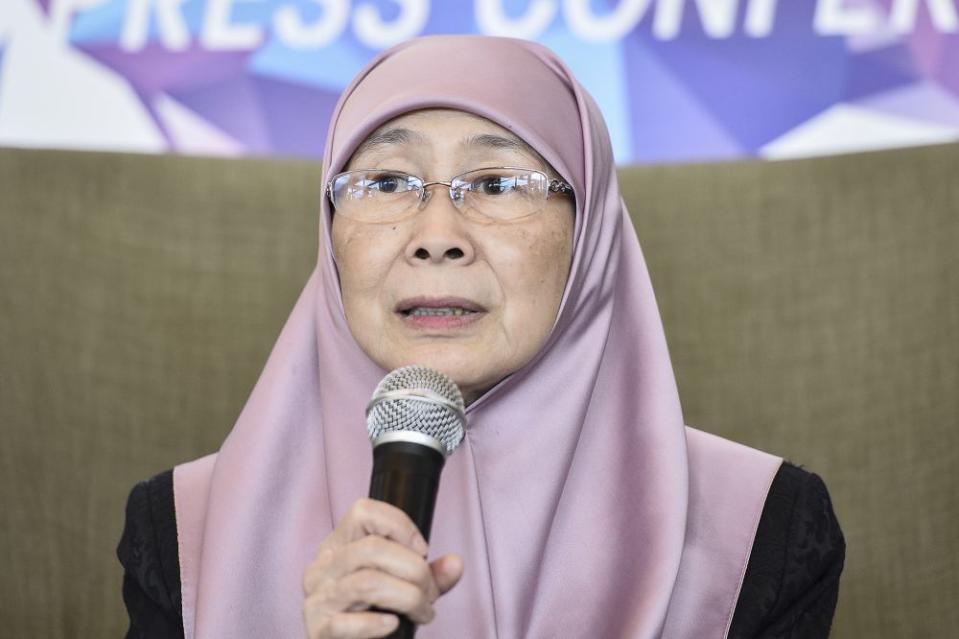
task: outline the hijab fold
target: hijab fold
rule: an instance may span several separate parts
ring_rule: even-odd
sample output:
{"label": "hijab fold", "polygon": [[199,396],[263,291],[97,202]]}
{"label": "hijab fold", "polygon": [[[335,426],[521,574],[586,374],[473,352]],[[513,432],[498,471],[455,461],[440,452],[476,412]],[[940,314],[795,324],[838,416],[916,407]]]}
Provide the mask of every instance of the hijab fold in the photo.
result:
{"label": "hijab fold", "polygon": [[[379,126],[400,114],[431,107],[455,108],[488,118],[529,143],[573,186],[576,194],[575,256],[553,330],[539,355],[469,406],[466,438],[444,469],[433,525],[430,554],[461,553],[466,566],[463,580],[437,603],[435,620],[417,632],[419,638],[676,637],[725,637],[763,505],[781,459],[685,427],[662,325],[641,249],[620,194],[608,135],[599,109],[556,55],[534,42],[476,36],[429,36],[398,45],[375,58],[343,93],[332,118],[324,160],[327,177],[341,171],[358,145]],[[174,479],[186,637],[304,637],[302,575],[319,545],[355,501],[367,494],[372,463],[363,410],[377,382],[386,374],[359,349],[346,323],[330,241],[331,206],[324,198],[317,263],[240,417],[218,454],[175,468]]]}

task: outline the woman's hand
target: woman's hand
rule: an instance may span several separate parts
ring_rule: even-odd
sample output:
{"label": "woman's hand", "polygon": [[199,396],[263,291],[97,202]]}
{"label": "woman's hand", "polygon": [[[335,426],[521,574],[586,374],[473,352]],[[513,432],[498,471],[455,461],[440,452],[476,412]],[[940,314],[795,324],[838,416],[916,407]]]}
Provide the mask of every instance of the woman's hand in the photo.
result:
{"label": "woman's hand", "polygon": [[415,524],[403,511],[387,503],[370,499],[358,500],[338,525],[322,543],[304,575],[304,614],[310,639],[351,639],[384,637],[397,628],[399,620],[396,614],[369,611],[371,607],[391,610],[405,615],[418,624],[428,623],[434,617],[433,602],[457,583],[463,572],[462,559],[456,555],[446,555],[428,564],[426,560],[427,545]]}

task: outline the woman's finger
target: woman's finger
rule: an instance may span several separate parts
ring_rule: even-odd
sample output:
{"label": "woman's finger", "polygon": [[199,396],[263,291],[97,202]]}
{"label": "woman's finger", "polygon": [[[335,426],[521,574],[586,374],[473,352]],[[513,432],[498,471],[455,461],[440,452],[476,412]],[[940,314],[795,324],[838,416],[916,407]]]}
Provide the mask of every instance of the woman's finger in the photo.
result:
{"label": "woman's finger", "polygon": [[368,569],[361,569],[339,580],[335,593],[325,601],[324,605],[337,611],[353,612],[366,610],[373,607],[406,615],[417,624],[425,624],[432,620],[434,613],[432,603],[421,589],[408,582],[379,571]]}
{"label": "woman's finger", "polygon": [[343,545],[350,543],[371,534],[391,539],[407,547],[425,557],[428,550],[428,545],[416,525],[405,512],[388,503],[371,499],[359,499],[350,509],[333,533]]}
{"label": "woman's finger", "polygon": [[305,570],[303,582],[304,594],[308,596],[323,584],[335,581],[349,574],[365,568],[378,570],[407,581],[422,589],[429,601],[436,601],[440,592],[430,567],[422,556],[397,542],[374,535],[369,535],[346,546],[337,548],[333,550],[325,549],[318,552],[317,557]]}
{"label": "woman's finger", "polygon": [[367,612],[345,612],[334,614],[328,617],[322,622],[311,626],[309,618],[307,622],[308,628],[311,628],[310,639],[368,639],[384,637],[390,634],[398,627],[399,621],[397,616],[389,613]]}
{"label": "woman's finger", "polygon": [[462,558],[458,555],[454,554],[447,554],[431,562],[430,569],[437,587],[439,595],[445,594],[457,584],[464,572],[464,566]]}
{"label": "woman's finger", "polygon": [[340,577],[362,569],[375,569],[411,583],[421,589],[429,601],[434,601],[440,594],[439,589],[430,566],[422,556],[397,542],[375,535],[369,535],[344,547],[331,567],[331,576]]}
{"label": "woman's finger", "polygon": [[[311,637],[376,637],[389,635],[397,622],[397,615],[404,615],[417,624],[428,624],[434,616],[433,602],[460,579],[463,569],[461,557],[449,555],[430,564],[426,563],[427,544],[411,519],[402,510],[384,502],[364,498],[358,501],[319,547],[316,556],[304,572],[304,612]],[[388,619],[390,627],[380,630],[369,624],[385,624]]]}

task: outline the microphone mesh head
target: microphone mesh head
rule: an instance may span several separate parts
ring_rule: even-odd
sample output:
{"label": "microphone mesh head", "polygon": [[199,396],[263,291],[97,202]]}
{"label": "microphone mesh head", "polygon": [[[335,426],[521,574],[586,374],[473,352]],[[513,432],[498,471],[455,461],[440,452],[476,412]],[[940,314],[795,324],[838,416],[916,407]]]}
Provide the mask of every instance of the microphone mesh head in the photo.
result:
{"label": "microphone mesh head", "polygon": [[396,369],[384,377],[375,390],[367,411],[367,426],[371,442],[387,432],[411,431],[430,436],[439,442],[449,455],[458,447],[464,435],[465,417],[464,401],[458,386],[445,375],[427,367],[414,365]]}

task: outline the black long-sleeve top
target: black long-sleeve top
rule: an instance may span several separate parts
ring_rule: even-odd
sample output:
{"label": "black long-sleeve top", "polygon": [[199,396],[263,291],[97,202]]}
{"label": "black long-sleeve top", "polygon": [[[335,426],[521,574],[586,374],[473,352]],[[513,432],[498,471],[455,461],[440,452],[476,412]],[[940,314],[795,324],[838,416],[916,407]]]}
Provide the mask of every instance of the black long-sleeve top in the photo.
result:
{"label": "black long-sleeve top", "polygon": [[[827,637],[837,600],[839,581],[845,554],[845,544],[825,486],[820,477],[785,462],[774,479],[763,510],[728,637],[732,639],[815,639]],[[134,486],[127,503],[125,528],[117,550],[118,558],[124,567],[123,596],[130,618],[127,639],[166,639],[183,637],[179,565],[172,474],[169,470]]]}

